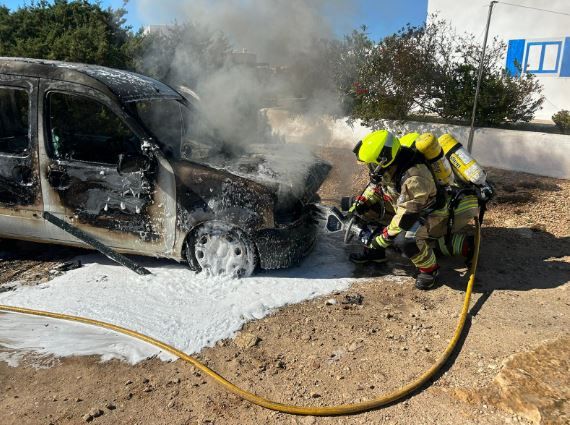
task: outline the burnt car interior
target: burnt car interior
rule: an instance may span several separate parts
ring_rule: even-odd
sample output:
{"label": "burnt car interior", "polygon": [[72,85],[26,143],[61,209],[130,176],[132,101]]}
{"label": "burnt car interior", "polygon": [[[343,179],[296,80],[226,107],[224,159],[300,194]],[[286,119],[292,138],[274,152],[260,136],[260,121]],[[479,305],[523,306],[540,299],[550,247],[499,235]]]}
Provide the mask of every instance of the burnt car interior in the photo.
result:
{"label": "burnt car interior", "polygon": [[82,221],[113,230],[124,231],[140,234],[143,239],[155,238],[153,230],[148,222],[148,217],[145,211],[151,200],[152,172],[150,159],[143,155],[140,140],[126,124],[110,108],[93,98],[81,95],[56,91],[50,91],[46,97],[46,119],[48,131],[47,150],[52,162],[48,168],[48,181],[58,192],[62,205],[75,213]]}
{"label": "burnt car interior", "polygon": [[30,143],[29,134],[29,98],[28,93],[24,89],[13,87],[0,87],[0,153],[19,155],[27,155]]}
{"label": "burnt car interior", "polygon": [[57,92],[50,92],[47,97],[47,101],[49,112],[49,146],[48,153],[55,159],[64,159],[118,165],[121,154],[132,156],[142,155],[140,141],[124,123],[109,108],[93,99],[84,96]]}
{"label": "burnt car interior", "polygon": [[199,162],[213,156],[222,154],[223,146],[221,139],[212,133],[211,126],[207,126],[205,118],[201,116],[197,110],[189,108],[178,100],[170,99],[153,99],[131,102],[129,104],[132,114],[139,119],[148,132],[154,136],[154,140],[158,145],[167,158],[176,160],[185,159]]}
{"label": "burnt car interior", "polygon": [[19,87],[12,86],[10,87],[0,87],[0,202],[9,205],[29,205],[34,202],[37,186],[33,184],[32,173],[30,165],[31,160],[30,149],[31,140],[30,123],[30,99],[27,90]]}

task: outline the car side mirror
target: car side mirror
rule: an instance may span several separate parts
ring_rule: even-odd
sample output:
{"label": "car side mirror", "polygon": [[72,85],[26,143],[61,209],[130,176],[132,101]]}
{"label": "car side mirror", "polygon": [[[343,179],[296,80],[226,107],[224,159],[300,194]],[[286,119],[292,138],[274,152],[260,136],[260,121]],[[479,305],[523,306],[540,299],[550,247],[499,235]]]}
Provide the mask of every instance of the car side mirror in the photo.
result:
{"label": "car side mirror", "polygon": [[139,171],[147,171],[150,167],[150,161],[148,157],[142,154],[119,154],[118,158],[117,171],[120,176],[124,173],[131,173]]}

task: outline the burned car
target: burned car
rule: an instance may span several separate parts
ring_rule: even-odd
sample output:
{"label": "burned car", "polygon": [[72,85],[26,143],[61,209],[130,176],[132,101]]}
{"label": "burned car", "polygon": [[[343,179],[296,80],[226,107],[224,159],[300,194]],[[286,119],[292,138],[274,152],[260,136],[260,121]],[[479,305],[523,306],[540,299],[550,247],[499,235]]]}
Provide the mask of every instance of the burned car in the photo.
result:
{"label": "burned car", "polygon": [[236,150],[201,129],[204,125],[192,97],[156,80],[134,73],[97,66],[21,58],[0,58],[0,237],[85,247],[85,243],[43,219],[46,211],[88,234],[101,243],[119,252],[187,261],[192,270],[206,269],[215,274],[249,275],[257,267],[268,269],[288,267],[303,258],[314,244],[316,229],[311,218],[311,205],[318,200],[316,193],[331,167],[308,152],[297,153],[288,145],[250,145]]}

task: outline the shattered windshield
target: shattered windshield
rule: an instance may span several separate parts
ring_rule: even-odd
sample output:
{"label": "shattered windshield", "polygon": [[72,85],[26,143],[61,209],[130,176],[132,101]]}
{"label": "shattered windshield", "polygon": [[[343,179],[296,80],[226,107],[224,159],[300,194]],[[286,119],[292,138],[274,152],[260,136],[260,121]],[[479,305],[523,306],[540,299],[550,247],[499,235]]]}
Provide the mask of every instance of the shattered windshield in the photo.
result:
{"label": "shattered windshield", "polygon": [[196,161],[202,161],[219,153],[222,148],[221,143],[215,138],[206,121],[196,112],[177,100],[172,99],[160,100],[155,99],[133,102],[134,111],[138,116],[145,127],[151,132],[160,148],[167,157],[177,160],[184,159]]}

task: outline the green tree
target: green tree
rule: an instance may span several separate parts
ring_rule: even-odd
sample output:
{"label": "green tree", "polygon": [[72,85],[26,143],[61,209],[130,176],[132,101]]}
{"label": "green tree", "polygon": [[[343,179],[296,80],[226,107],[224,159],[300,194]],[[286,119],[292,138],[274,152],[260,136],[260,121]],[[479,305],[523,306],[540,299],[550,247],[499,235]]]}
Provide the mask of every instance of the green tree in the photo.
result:
{"label": "green tree", "polygon": [[18,56],[96,64],[119,68],[128,68],[132,65],[129,53],[135,38],[142,36],[133,34],[130,27],[125,25],[125,18],[126,11],[123,7],[116,9],[109,8],[103,9],[99,2],[91,3],[86,0],[55,0],[53,4],[45,0],[41,0],[24,6],[12,12],[5,7],[0,7],[0,56]]}
{"label": "green tree", "polygon": [[[481,125],[494,125],[511,122],[529,122],[545,100],[541,92],[541,86],[534,75],[523,73],[519,76],[513,76],[504,69],[504,56],[506,44],[495,38],[487,48],[483,69],[480,92],[476,114],[476,124]],[[436,52],[454,50],[454,56],[449,66],[437,68],[434,82],[425,93],[429,100],[425,102],[423,111],[435,113],[443,118],[467,121],[471,118],[481,52],[481,47],[471,34],[448,40],[436,46]]]}
{"label": "green tree", "polygon": [[[466,121],[470,119],[474,97],[481,47],[472,35],[458,35],[450,25],[433,15],[425,26],[418,27],[408,26],[375,44],[364,31],[356,32],[339,46],[339,58],[349,57],[351,61],[339,61],[336,73],[336,84],[342,95],[349,99],[352,117],[363,119],[366,123],[380,118],[395,119],[406,119],[413,115],[431,114],[447,119]],[[530,121],[544,101],[540,85],[532,74],[527,74],[517,77],[510,75],[503,69],[505,44],[495,39],[488,48],[485,59],[480,95],[476,116],[477,125],[492,125],[517,121]]]}

